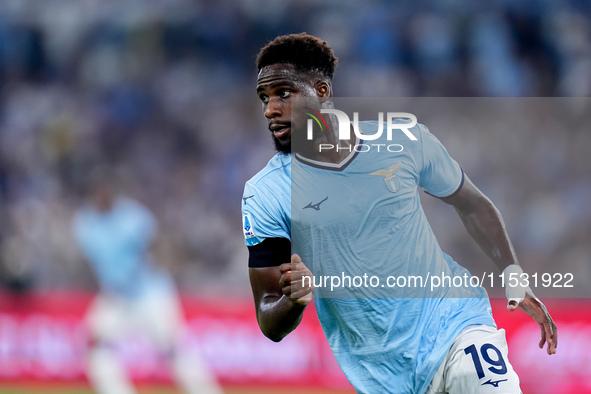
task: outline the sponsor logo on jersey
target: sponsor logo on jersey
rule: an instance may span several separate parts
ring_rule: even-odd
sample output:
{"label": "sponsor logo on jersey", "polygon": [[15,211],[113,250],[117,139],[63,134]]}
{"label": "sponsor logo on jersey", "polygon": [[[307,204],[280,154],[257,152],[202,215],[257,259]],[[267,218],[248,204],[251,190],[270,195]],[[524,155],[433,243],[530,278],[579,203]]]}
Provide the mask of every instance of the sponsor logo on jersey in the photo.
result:
{"label": "sponsor logo on jersey", "polygon": [[387,187],[390,192],[394,193],[398,191],[400,187],[400,182],[396,175],[394,174],[401,165],[401,163],[397,163],[386,169],[382,169],[374,172],[368,175],[377,176],[385,176],[384,181]]}
{"label": "sponsor logo on jersey", "polygon": [[315,211],[319,211],[320,209],[320,205],[328,199],[328,196],[319,202],[315,204],[314,205],[311,201],[309,204],[302,208],[302,209],[311,208],[309,209],[314,209]]}
{"label": "sponsor logo on jersey", "polygon": [[245,214],[243,220],[243,230],[245,239],[247,239],[255,237],[255,235],[253,231],[251,223],[252,221],[249,214]]}

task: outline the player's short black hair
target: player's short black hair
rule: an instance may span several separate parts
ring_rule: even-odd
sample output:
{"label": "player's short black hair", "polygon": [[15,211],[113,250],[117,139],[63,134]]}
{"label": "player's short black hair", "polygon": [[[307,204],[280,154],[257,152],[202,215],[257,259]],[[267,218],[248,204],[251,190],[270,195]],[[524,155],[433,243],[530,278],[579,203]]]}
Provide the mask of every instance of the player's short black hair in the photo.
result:
{"label": "player's short black hair", "polygon": [[292,64],[298,70],[310,72],[318,72],[331,80],[333,79],[334,72],[338,64],[338,59],[327,42],[316,37],[303,32],[303,33],[279,36],[262,48],[256,58],[256,67],[259,72],[263,67],[279,63],[285,63]]}

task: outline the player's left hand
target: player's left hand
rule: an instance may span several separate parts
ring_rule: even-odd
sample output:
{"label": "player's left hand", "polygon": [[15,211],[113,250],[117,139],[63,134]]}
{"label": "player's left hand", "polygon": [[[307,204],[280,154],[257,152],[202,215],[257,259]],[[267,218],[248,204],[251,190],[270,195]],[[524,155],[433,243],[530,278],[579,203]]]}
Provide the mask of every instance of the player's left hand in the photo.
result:
{"label": "player's left hand", "polygon": [[539,324],[541,331],[541,339],[538,346],[542,349],[547,342],[547,353],[551,355],[556,353],[557,343],[557,328],[552,318],[548,312],[545,306],[539,299],[532,297],[528,294],[521,302],[511,299],[506,308],[511,312],[520,309],[534,319],[535,322]]}

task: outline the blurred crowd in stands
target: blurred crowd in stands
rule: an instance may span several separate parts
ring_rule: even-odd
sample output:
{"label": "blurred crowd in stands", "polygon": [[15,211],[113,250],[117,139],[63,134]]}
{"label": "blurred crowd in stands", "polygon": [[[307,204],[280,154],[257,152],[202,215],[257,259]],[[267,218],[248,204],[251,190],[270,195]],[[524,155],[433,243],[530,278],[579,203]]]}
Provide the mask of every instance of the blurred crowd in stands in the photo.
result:
{"label": "blurred crowd in stands", "polygon": [[[84,178],[94,166],[108,166],[121,192],[141,200],[159,219],[160,236],[155,245],[156,260],[172,269],[183,293],[248,295],[247,252],[242,239],[240,207],[244,182],[261,169],[274,152],[254,89],[256,77],[254,59],[260,47],[279,34],[305,31],[327,40],[341,61],[334,80],[336,97],[591,96],[591,3],[583,0],[545,0],[472,2],[467,0],[431,1],[374,1],[152,0],[56,0],[52,1],[8,0],[0,2],[0,282],[4,288],[20,291],[33,289],[96,290],[92,275],[73,242],[70,223],[74,211],[83,201]],[[483,190],[489,194],[505,215],[518,252],[534,266],[552,273],[560,263],[591,279],[591,211],[589,200],[591,193],[591,134],[580,121],[566,126],[511,131],[496,152],[494,136],[475,129],[471,142],[439,136]],[[443,235],[442,245],[459,261],[484,258],[467,245],[465,231],[459,225]],[[573,100],[580,113],[591,113],[588,99]]]}

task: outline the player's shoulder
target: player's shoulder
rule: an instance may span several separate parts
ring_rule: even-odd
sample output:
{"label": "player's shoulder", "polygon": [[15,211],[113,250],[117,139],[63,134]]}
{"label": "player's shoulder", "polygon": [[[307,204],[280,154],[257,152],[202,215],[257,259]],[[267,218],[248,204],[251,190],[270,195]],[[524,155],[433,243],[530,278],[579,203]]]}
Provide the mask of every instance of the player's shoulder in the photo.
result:
{"label": "player's shoulder", "polygon": [[142,223],[143,226],[153,226],[156,219],[149,208],[140,201],[130,197],[122,195],[117,197],[114,203],[113,215],[135,221],[137,223]]}
{"label": "player's shoulder", "polygon": [[88,205],[83,205],[76,210],[72,218],[72,225],[76,231],[82,228],[90,221],[94,219],[95,213],[93,209]]}
{"label": "player's shoulder", "polygon": [[134,213],[141,214],[147,213],[148,209],[139,201],[129,197],[125,196],[118,196],[115,200],[114,204],[114,208],[121,211]]}
{"label": "player's shoulder", "polygon": [[266,166],[246,182],[246,188],[256,188],[265,185],[271,185],[275,184],[279,181],[286,181],[290,182],[291,172],[291,162],[292,158],[291,154],[278,153],[269,160]]}
{"label": "player's shoulder", "polygon": [[242,198],[242,208],[244,212],[249,212],[271,210],[277,209],[284,210],[289,203],[291,195],[291,154],[286,154],[278,153],[270,160],[266,166],[248,181],[246,182]]}

